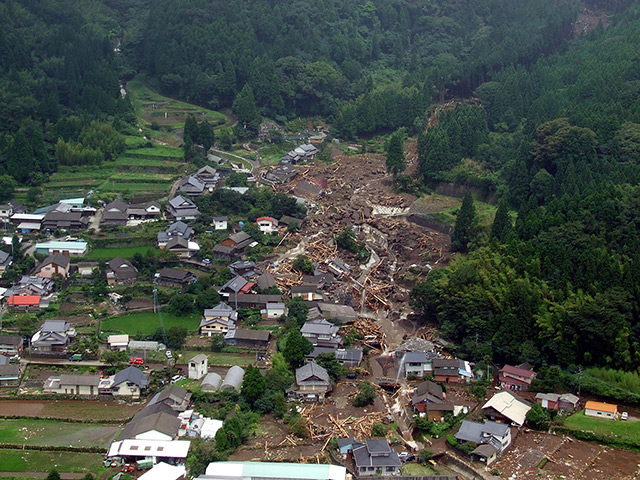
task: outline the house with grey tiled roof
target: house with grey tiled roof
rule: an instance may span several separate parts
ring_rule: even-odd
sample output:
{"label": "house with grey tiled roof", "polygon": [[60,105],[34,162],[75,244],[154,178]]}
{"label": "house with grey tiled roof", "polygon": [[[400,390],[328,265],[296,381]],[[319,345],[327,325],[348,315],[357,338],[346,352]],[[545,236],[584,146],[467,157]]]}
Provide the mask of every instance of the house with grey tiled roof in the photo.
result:
{"label": "house with grey tiled roof", "polygon": [[353,456],[357,472],[360,477],[380,475],[385,476],[394,475],[398,473],[400,468],[401,462],[396,452],[392,450],[386,439],[368,439],[363,445],[354,446],[353,451]]}

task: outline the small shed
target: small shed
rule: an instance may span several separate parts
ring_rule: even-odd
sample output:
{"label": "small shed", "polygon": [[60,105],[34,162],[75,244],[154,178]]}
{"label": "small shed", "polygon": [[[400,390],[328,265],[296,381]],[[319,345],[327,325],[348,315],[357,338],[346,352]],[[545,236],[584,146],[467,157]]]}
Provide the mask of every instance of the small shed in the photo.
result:
{"label": "small shed", "polygon": [[208,359],[206,355],[202,354],[198,354],[192,358],[189,362],[188,367],[188,378],[198,380],[205,376],[208,371]]}
{"label": "small shed", "polygon": [[588,401],[585,406],[585,416],[597,417],[602,418],[615,419],[617,415],[617,405],[600,402]]}
{"label": "small shed", "polygon": [[236,366],[231,367],[227,373],[221,386],[221,390],[230,387],[231,387],[240,392],[240,390],[245,372],[242,368],[236,365]]}
{"label": "small shed", "polygon": [[202,381],[201,386],[201,390],[209,392],[218,390],[222,382],[222,378],[218,373],[213,372],[207,374]]}
{"label": "small shed", "polygon": [[110,335],[107,340],[109,348],[113,350],[127,350],[129,343],[129,335],[123,334],[125,335]]}

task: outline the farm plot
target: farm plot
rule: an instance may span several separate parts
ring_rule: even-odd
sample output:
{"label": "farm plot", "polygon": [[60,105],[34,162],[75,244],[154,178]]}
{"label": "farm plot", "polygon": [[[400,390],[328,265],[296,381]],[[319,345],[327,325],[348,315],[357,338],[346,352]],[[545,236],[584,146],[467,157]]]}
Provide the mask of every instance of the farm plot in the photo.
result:
{"label": "farm plot", "polygon": [[192,332],[197,330],[200,322],[200,316],[194,315],[183,317],[176,316],[168,313],[161,313],[162,323],[158,314],[150,312],[146,313],[134,313],[117,317],[108,318],[103,320],[101,326],[101,330],[105,332],[120,332],[131,335],[135,335],[139,333],[143,335],[148,335],[152,334],[163,325],[166,331],[173,326],[184,326],[188,331]]}
{"label": "farm plot", "polygon": [[61,421],[33,419],[29,420],[23,419],[1,419],[0,424],[0,442],[7,444],[20,444],[30,446],[63,446],[86,447],[106,447],[113,441],[120,430],[119,425],[108,425],[73,423]]}
{"label": "farm plot", "polygon": [[[125,421],[132,417],[142,406],[138,404],[129,404],[111,401],[67,400],[42,401],[38,400],[0,400],[0,411],[2,415],[41,418],[54,418],[62,420],[82,420],[88,418],[97,421]],[[47,371],[45,377],[52,373]]]}
{"label": "farm plot", "polygon": [[137,253],[144,255],[149,250],[154,250],[156,247],[148,245],[144,246],[115,248],[98,248],[90,250],[85,258],[88,259],[100,260],[107,259],[111,259],[116,257],[131,258]]}
{"label": "farm plot", "polygon": [[579,430],[592,432],[599,435],[609,436],[613,436],[624,439],[635,440],[640,439],[640,421],[616,421],[608,419],[589,417],[584,415],[584,410],[583,410],[567,418],[564,422],[564,426],[574,430]]}
{"label": "farm plot", "polygon": [[37,451],[6,449],[0,450],[0,471],[5,472],[47,472],[54,468],[61,472],[97,473],[102,466],[103,457],[101,454],[85,453],[80,453]]}

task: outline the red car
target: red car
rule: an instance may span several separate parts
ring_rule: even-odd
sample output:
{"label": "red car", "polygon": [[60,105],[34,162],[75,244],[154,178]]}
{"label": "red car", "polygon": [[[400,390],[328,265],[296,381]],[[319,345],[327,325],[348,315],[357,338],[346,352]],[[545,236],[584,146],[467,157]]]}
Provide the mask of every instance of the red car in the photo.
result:
{"label": "red car", "polygon": [[129,359],[129,364],[132,365],[140,365],[144,363],[144,362],[143,358],[139,357],[135,357],[137,358],[133,358]]}

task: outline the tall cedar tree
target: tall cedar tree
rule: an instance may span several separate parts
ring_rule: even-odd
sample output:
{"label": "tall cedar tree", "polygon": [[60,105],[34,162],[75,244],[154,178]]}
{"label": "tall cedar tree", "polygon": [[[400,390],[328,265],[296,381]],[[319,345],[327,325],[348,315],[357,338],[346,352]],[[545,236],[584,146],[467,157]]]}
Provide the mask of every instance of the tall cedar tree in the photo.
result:
{"label": "tall cedar tree", "polygon": [[386,163],[387,171],[396,175],[400,172],[404,171],[406,167],[403,146],[403,131],[396,131],[391,137],[386,147],[386,152],[387,156]]}
{"label": "tall cedar tree", "polygon": [[498,208],[496,212],[492,226],[491,233],[491,238],[496,238],[500,243],[504,243],[511,228],[511,224],[510,219],[508,213],[507,203],[503,200],[499,202]]}
{"label": "tall cedar tree", "polygon": [[476,214],[473,199],[471,194],[467,193],[464,198],[456,219],[454,230],[451,237],[452,239],[452,247],[456,250],[465,253],[468,251],[469,243],[475,237],[476,223]]}
{"label": "tall cedar tree", "polygon": [[243,380],[241,390],[242,396],[246,399],[249,404],[253,405],[255,401],[262,397],[267,387],[265,379],[258,368],[251,365],[249,365],[246,370]]}
{"label": "tall cedar tree", "polygon": [[294,370],[303,365],[305,356],[313,351],[313,346],[311,342],[302,336],[298,330],[294,329],[287,335],[286,344],[283,350],[283,356]]}
{"label": "tall cedar tree", "polygon": [[233,111],[237,117],[238,121],[237,129],[236,133],[240,136],[249,136],[257,131],[259,123],[259,116],[253,92],[251,86],[248,84],[245,85],[236,97],[236,98],[233,104]]}

